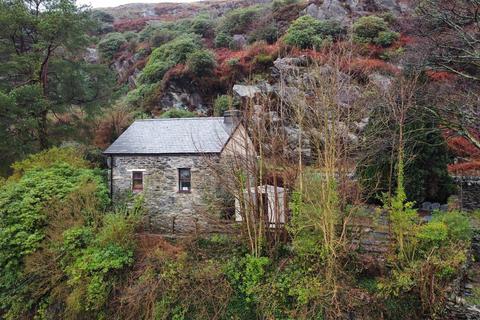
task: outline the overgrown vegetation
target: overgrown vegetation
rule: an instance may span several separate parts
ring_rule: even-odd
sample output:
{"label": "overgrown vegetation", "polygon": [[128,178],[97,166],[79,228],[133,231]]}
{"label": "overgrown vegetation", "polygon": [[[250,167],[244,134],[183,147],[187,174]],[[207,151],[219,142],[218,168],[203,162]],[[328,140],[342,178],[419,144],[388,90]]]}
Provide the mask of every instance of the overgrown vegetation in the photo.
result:
{"label": "overgrown vegetation", "polygon": [[[280,0],[254,6],[208,7],[210,11],[193,8],[185,14],[174,7],[156,11],[157,18],[145,17],[119,21],[110,14],[77,7],[73,1],[1,1],[0,5],[0,54],[2,58],[0,88],[0,319],[246,319],[434,319],[445,317],[445,302],[464,265],[469,262],[474,213],[463,212],[451,202],[447,211],[436,211],[424,219],[417,208],[425,201],[445,203],[456,191],[448,170],[455,155],[447,148],[455,142],[456,168],[476,167],[479,152],[478,117],[478,4],[467,1],[421,1],[415,17],[373,13],[352,19],[352,29],[334,19],[318,19],[306,14],[306,1]],[[220,116],[233,108],[243,113],[243,124],[256,151],[247,160],[236,156],[214,165],[214,173],[230,202],[238,201],[235,214],[243,219],[233,226],[222,221],[223,234],[195,234],[169,241],[147,228],[142,196],[127,194],[113,203],[108,198],[107,173],[101,151],[114,141],[136,118],[183,118],[209,115]],[[274,198],[275,214],[285,209],[285,223],[266,221],[270,210],[255,185],[285,189],[284,198]],[[232,216],[233,206],[214,203],[207,214],[213,225],[218,217]],[[252,85],[260,92],[245,98],[231,91],[234,84]],[[385,235],[385,239],[371,241],[367,230]],[[479,303],[478,287],[467,302]],[[369,252],[369,242],[380,246]],[[421,31],[413,33],[407,22]]]}

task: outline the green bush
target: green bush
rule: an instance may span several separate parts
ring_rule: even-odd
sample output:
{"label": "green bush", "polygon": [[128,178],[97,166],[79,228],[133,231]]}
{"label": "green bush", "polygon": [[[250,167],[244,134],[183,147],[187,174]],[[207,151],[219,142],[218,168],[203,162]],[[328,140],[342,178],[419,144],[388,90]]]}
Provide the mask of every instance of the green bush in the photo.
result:
{"label": "green bush", "polygon": [[387,47],[393,44],[400,36],[400,34],[396,32],[390,31],[381,31],[383,32],[379,32],[378,36],[373,40],[375,44],[379,45],[383,47]]}
{"label": "green bush", "polygon": [[228,48],[232,45],[233,39],[233,37],[226,33],[220,32],[222,33],[218,33],[214,41],[215,47],[220,48]]}
{"label": "green bush", "polygon": [[390,46],[391,44],[399,38],[399,34],[390,30],[387,22],[383,18],[376,16],[371,15],[359,18],[353,25],[353,36],[355,41],[361,43],[371,43],[386,47]]}
{"label": "green bush", "polygon": [[192,22],[192,26],[191,27],[193,32],[204,37],[210,36],[213,32],[214,26],[214,22],[207,16],[200,15],[196,16]]}
{"label": "green bush", "polygon": [[162,30],[157,30],[153,32],[153,33],[149,38],[149,42],[152,47],[158,47],[173,40],[177,35],[177,33],[173,31],[169,30],[161,29]]}
{"label": "green bush", "polygon": [[182,109],[170,109],[162,114],[161,117],[162,118],[189,118],[194,117],[197,115],[196,114],[190,111]]}
{"label": "green bush", "polygon": [[162,80],[165,74],[173,65],[167,61],[155,61],[157,62],[147,64],[143,70],[139,77],[139,82],[143,84],[150,83],[154,83]]}
{"label": "green bush", "polygon": [[212,74],[213,71],[216,66],[216,60],[214,55],[211,51],[205,50],[197,50],[188,56],[187,63],[188,69],[193,73],[198,76],[208,75]]}
{"label": "green bush", "polygon": [[467,241],[471,239],[472,233],[472,227],[468,217],[465,213],[457,211],[453,211],[451,212],[438,212],[433,215],[431,222],[436,222],[443,223],[447,226],[448,230],[448,240],[452,242]]}
{"label": "green bush", "polygon": [[255,300],[255,292],[256,288],[260,283],[266,272],[266,267],[270,264],[270,260],[266,257],[255,257],[248,254],[246,256],[239,259],[235,258],[228,262],[225,272],[230,281],[241,293],[245,294],[247,301],[251,301]]}
{"label": "green bush", "polygon": [[152,53],[150,57],[147,65],[157,62],[164,62],[173,65],[186,62],[188,56],[202,47],[197,36],[191,34],[187,34],[176,38],[173,40],[155,49]]}
{"label": "green bush", "polygon": [[134,32],[130,31],[126,31],[128,32],[124,32],[123,35],[126,40],[126,41],[131,42],[129,41],[134,41],[138,39],[138,34]]}
{"label": "green bush", "polygon": [[274,11],[279,9],[285,6],[300,2],[297,0],[274,0],[272,3],[272,8]]}
{"label": "green bush", "polygon": [[230,35],[246,33],[248,28],[253,21],[260,15],[262,8],[258,6],[249,6],[251,7],[241,8],[235,9],[228,12],[220,19],[217,29],[217,34],[224,33]]}
{"label": "green bush", "polygon": [[[157,83],[144,83],[139,85],[136,89],[132,90],[127,94],[125,98],[125,102],[128,106],[139,107],[143,106],[145,102],[149,101],[151,97],[155,94],[159,84]],[[140,75],[141,80],[142,75]]]}
{"label": "green bush", "polygon": [[116,53],[118,52],[122,45],[126,44],[127,41],[123,34],[119,33],[110,33],[98,43],[98,50],[102,58],[106,61],[111,61]]}
{"label": "green bush", "polygon": [[358,19],[353,25],[353,31],[354,35],[362,39],[367,39],[371,41],[378,36],[379,32],[388,31],[389,28],[387,22],[383,19],[377,16],[372,15],[370,16],[365,16]]}
{"label": "green bush", "polygon": [[235,109],[239,107],[239,102],[231,96],[229,95],[221,95],[216,98],[214,102],[214,115],[217,116],[223,116],[224,112],[231,109]]}
{"label": "green bush", "polygon": [[333,20],[318,20],[308,15],[300,17],[291,24],[288,29],[284,39],[286,44],[298,47],[303,49],[310,48],[319,48],[324,44],[340,37],[344,34],[344,30],[338,22]]}
{"label": "green bush", "polygon": [[[6,310],[14,314],[27,306],[30,298],[21,297],[31,288],[24,285],[19,288],[18,283],[25,281],[24,264],[27,257],[38,252],[41,244],[45,239],[45,230],[51,217],[47,215],[47,208],[57,202],[61,204],[71,194],[84,188],[93,193],[100,210],[104,209],[108,202],[108,193],[99,172],[89,169],[76,167],[60,160],[55,164],[50,164],[45,168],[38,167],[27,169],[19,179],[10,181],[0,188],[0,267],[2,271],[0,275],[0,313]],[[43,163],[43,158],[35,162],[32,156],[29,162]],[[95,186],[94,190],[86,188],[86,184],[91,184]],[[84,208],[87,214],[87,203],[83,203]],[[64,216],[63,220],[68,220],[70,216]],[[90,221],[86,217],[84,221]]]}
{"label": "green bush", "polygon": [[278,38],[278,35],[279,31],[275,24],[271,23],[273,24],[268,24],[255,30],[250,34],[248,38],[248,42],[251,43],[258,41],[264,41],[268,43],[268,44],[272,44],[276,42]]}

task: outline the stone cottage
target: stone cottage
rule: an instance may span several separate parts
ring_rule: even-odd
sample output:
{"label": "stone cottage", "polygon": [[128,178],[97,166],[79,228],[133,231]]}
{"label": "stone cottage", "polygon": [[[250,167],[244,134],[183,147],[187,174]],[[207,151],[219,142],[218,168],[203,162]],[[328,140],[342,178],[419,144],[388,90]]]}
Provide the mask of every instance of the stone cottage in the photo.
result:
{"label": "stone cottage", "polygon": [[217,163],[223,158],[233,154],[247,157],[250,152],[254,153],[252,144],[240,120],[239,111],[226,111],[224,117],[137,120],[104,152],[109,168],[110,193],[114,202],[124,194],[130,192],[143,194],[147,208],[150,226],[157,231],[170,233],[191,231],[206,223],[198,213],[200,208],[206,204],[205,193],[215,185],[212,164]]}

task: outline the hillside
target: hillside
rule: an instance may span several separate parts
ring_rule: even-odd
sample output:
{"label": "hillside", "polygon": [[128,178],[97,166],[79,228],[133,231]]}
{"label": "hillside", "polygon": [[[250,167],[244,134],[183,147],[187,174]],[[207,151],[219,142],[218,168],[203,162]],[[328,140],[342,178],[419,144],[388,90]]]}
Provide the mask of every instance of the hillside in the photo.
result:
{"label": "hillside", "polygon": [[212,0],[189,3],[129,4],[112,8],[80,9],[72,0],[0,1],[0,273],[0,319],[478,319],[480,312],[479,238],[480,232],[480,25],[478,0]]}

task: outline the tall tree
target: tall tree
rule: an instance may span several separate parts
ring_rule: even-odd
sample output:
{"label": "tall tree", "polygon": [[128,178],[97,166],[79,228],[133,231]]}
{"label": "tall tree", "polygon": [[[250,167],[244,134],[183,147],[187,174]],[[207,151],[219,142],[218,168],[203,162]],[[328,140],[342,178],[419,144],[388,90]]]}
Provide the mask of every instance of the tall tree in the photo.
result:
{"label": "tall tree", "polygon": [[[49,123],[51,117],[56,117],[57,113],[66,111],[74,105],[84,107],[100,102],[108,97],[113,80],[109,70],[104,66],[88,64],[81,58],[89,42],[88,33],[92,25],[89,12],[76,6],[74,0],[0,0],[0,56],[4,62],[1,67],[0,88],[9,98],[10,106],[4,104],[0,105],[0,128],[3,134],[28,137],[33,148],[44,149],[49,146]],[[18,130],[27,118],[30,122],[27,130]],[[0,149],[12,148],[6,141],[2,141]],[[11,117],[14,112],[19,112],[18,117]]]}

